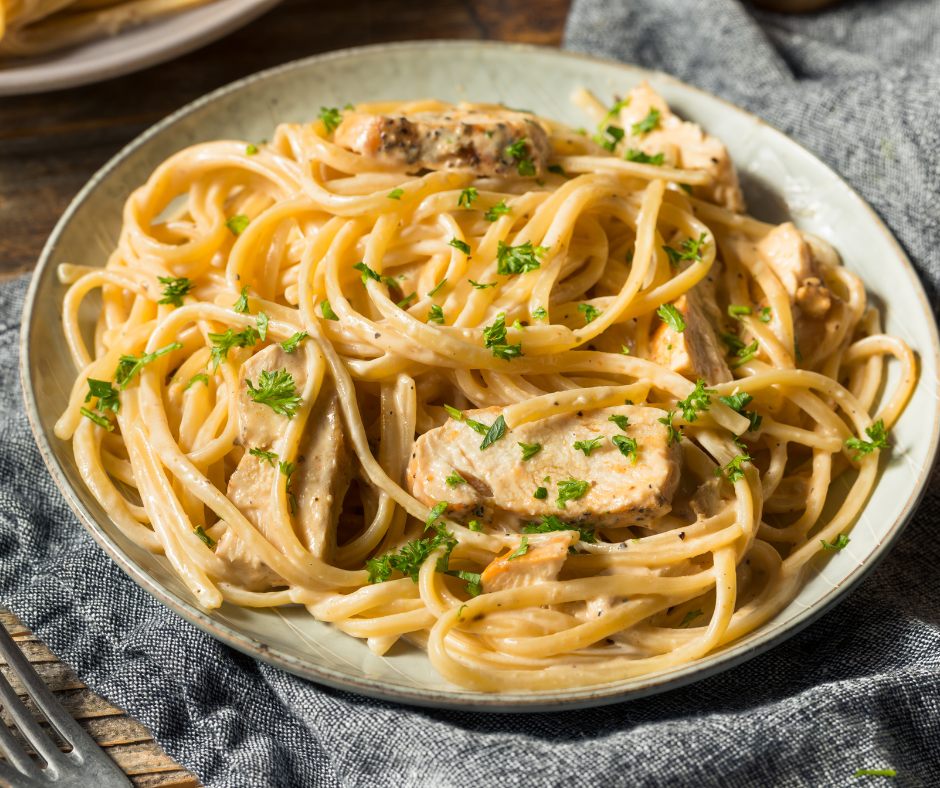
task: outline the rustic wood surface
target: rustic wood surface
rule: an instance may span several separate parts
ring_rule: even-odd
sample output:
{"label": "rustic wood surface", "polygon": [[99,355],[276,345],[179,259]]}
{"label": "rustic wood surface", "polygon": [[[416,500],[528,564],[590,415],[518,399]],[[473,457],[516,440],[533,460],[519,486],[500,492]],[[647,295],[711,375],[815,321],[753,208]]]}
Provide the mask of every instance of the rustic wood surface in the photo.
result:
{"label": "rustic wood surface", "polygon": [[[73,197],[98,168],[147,127],[198,96],[258,70],[325,51],[380,42],[421,39],[494,39],[558,46],[570,0],[289,0],[242,30],[203,49],[172,62],[100,84],[51,93],[0,99],[0,228],[0,282],[31,271],[52,228]],[[10,613],[0,608],[0,619],[68,710],[140,788],[192,788],[199,783],[164,753],[144,726],[93,693]],[[0,669],[21,690],[4,663]],[[0,713],[7,725],[11,723],[5,712]]]}

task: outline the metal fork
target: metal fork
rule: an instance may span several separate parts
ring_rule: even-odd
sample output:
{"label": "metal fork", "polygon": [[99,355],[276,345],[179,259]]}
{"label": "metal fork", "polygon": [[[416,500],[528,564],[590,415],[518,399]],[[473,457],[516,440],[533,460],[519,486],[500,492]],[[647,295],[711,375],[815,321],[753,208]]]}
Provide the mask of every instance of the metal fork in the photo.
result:
{"label": "metal fork", "polygon": [[15,788],[129,788],[132,784],[116,765],[79,725],[56,699],[5,629],[0,624],[0,652],[47,721],[73,749],[65,754],[40,725],[18,697],[6,678],[0,672],[0,702],[12,718],[19,731],[46,762],[45,769],[37,764],[23,749],[7,726],[0,719],[0,748],[7,759],[6,763],[0,762],[0,784]]}

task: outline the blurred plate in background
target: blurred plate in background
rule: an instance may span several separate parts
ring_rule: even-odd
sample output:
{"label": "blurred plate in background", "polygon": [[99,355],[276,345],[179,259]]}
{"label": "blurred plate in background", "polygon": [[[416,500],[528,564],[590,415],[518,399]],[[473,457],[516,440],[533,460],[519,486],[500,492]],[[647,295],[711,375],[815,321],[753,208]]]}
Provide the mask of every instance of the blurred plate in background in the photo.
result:
{"label": "blurred plate in background", "polygon": [[111,37],[95,40],[80,46],[34,58],[0,60],[0,96],[36,93],[94,83],[130,73],[176,58],[210,43],[242,27],[278,4],[282,0],[217,0],[206,5],[154,21],[140,27],[129,29]]}

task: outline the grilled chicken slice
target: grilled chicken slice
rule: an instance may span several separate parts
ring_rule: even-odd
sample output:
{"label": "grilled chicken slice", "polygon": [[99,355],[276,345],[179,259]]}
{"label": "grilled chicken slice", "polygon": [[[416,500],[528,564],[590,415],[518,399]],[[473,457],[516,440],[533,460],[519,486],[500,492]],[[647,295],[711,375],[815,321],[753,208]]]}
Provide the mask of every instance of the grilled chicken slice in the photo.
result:
{"label": "grilled chicken slice", "polygon": [[758,243],[757,248],[760,256],[781,282],[789,295],[791,304],[799,305],[802,313],[812,318],[822,317],[829,310],[834,296],[824,284],[824,267],[814,259],[803,238],[792,223],[787,222],[775,228]]}
{"label": "grilled chicken slice", "polygon": [[685,377],[694,382],[702,378],[710,386],[731,381],[732,377],[712,326],[705,313],[701,295],[696,285],[672,304],[680,312],[686,325],[682,332],[676,332],[663,321],[653,333],[650,342],[649,359]]}
{"label": "grilled chicken slice", "polygon": [[[718,139],[704,133],[699,125],[683,121],[671,112],[666,102],[644,82],[629,91],[629,103],[620,111],[620,119],[627,134],[626,140],[628,147],[653,155],[662,152],[666,160],[679,168],[702,170],[712,174],[711,184],[693,187],[693,195],[741,213],[746,207],[733,164],[726,148]],[[652,108],[660,112],[658,126],[649,132],[632,134],[632,126],[646,119]]]}
{"label": "grilled chicken slice", "polygon": [[523,537],[518,537],[506,552],[490,563],[482,573],[481,582],[484,592],[496,592],[556,580],[559,572],[567,557],[569,548],[578,542],[577,530],[544,534],[526,535],[526,550],[523,554],[512,557],[520,548]]}
{"label": "grilled chicken slice", "polygon": [[[302,432],[294,462],[298,469],[290,476],[290,488],[297,505],[293,520],[300,541],[311,553],[328,562],[336,546],[336,528],[344,496],[351,482],[354,465],[353,456],[345,444],[337,391],[329,380],[325,380]],[[256,382],[262,370],[273,373],[285,369],[291,373],[297,391],[303,391],[307,381],[306,351],[302,344],[289,355],[276,343],[256,354],[241,369],[238,411],[241,440],[246,449],[256,448],[282,455],[289,418],[274,412],[269,406],[256,403],[248,397],[247,380]],[[287,484],[287,477],[280,473],[277,459],[271,463],[246,452],[229,481],[227,495],[252,524],[279,549],[284,549],[274,527],[278,510],[274,500],[278,486]],[[247,552],[232,531],[228,531],[220,541],[216,554],[236,564],[247,573],[252,585],[273,586],[279,578],[263,565],[246,565],[244,558]]]}
{"label": "grilled chicken slice", "polygon": [[[408,172],[422,170],[459,170],[483,177],[514,177],[524,174],[540,177],[544,175],[553,150],[547,133],[530,115],[511,111],[495,111],[489,112],[454,110],[440,113],[425,112],[404,116],[365,113],[348,111],[334,133],[335,144]],[[523,143],[521,155],[515,155],[508,150],[519,141]],[[519,164],[526,160],[532,163],[531,171]]]}
{"label": "grilled chicken slice", "polygon": [[[481,437],[462,421],[452,420],[424,434],[416,442],[407,475],[413,496],[430,507],[446,499],[448,516],[464,523],[474,518],[517,533],[526,522],[538,521],[542,515],[553,515],[568,523],[590,522],[592,526],[607,527],[643,524],[670,511],[684,456],[678,444],[668,445],[667,427],[657,421],[665,412],[652,407],[625,406],[552,416],[506,430],[505,436],[481,451]],[[634,466],[609,439],[620,435],[638,440],[638,461]],[[559,483],[571,479],[587,483],[586,493],[575,499],[559,502]],[[490,426],[503,411],[499,407],[466,412],[466,417]],[[572,444],[590,440],[600,435],[605,439],[587,456]],[[524,462],[518,443],[541,444],[542,450]],[[625,432],[607,419],[615,414],[628,416],[630,423]],[[455,472],[464,480],[451,488],[445,480]],[[543,500],[533,497],[538,487],[545,487],[549,493]]]}

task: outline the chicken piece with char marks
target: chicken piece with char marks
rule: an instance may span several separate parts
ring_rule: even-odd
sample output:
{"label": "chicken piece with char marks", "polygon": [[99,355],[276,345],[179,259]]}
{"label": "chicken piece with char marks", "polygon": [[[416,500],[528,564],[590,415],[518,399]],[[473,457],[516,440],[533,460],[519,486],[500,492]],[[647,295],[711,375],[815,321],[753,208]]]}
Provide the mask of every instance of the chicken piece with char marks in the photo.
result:
{"label": "chicken piece with char marks", "polygon": [[[462,421],[453,420],[418,437],[407,473],[412,494],[428,507],[448,500],[447,515],[459,521],[479,520],[509,531],[520,531],[527,522],[537,522],[544,515],[553,515],[568,523],[589,523],[595,527],[642,525],[670,511],[672,496],[678,484],[684,454],[677,443],[670,445],[666,426],[657,420],[667,415],[660,409],[642,406],[624,406],[550,416],[506,430],[505,436],[481,451],[481,436]],[[636,439],[638,448],[635,466],[610,439],[618,435]],[[558,482],[582,481],[583,495],[560,502]],[[466,417],[490,426],[503,411],[497,407],[467,412]],[[590,440],[603,436],[587,457],[583,450],[573,447],[574,442]],[[542,445],[542,449],[525,461],[519,443]],[[613,414],[630,418],[625,432],[608,418]],[[447,480],[455,471],[464,480],[449,487]],[[532,497],[540,486],[549,492],[544,499]]]}
{"label": "chicken piece with char marks", "polygon": [[452,110],[445,112],[423,112],[400,116],[348,111],[334,133],[334,140],[337,145],[406,172],[416,172],[422,169],[465,171],[480,177],[517,177],[524,175],[544,177],[553,149],[547,133],[530,114],[511,111]]}

